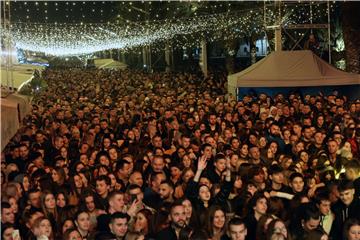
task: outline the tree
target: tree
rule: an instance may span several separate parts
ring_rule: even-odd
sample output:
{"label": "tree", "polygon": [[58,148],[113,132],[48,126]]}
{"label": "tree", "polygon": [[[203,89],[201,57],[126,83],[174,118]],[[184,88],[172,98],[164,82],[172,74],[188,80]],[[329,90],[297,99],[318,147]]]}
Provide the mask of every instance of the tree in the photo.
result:
{"label": "tree", "polygon": [[360,73],[360,18],[358,15],[360,11],[360,2],[352,2],[342,2],[342,19],[343,35],[345,46],[346,70],[350,72]]}

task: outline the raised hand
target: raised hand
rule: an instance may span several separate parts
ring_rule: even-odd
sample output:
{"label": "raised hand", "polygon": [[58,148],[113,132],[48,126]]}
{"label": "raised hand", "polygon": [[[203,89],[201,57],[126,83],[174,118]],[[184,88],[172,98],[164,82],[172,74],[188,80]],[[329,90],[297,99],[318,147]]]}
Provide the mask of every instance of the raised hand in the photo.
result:
{"label": "raised hand", "polygon": [[225,159],[226,159],[226,166],[227,170],[230,170],[231,168],[231,164],[230,157],[227,156]]}
{"label": "raised hand", "polygon": [[132,217],[134,217],[140,209],[142,207],[138,205],[140,204],[138,203],[142,203],[139,200],[135,199],[130,206],[127,212],[128,215]]}
{"label": "raised hand", "polygon": [[203,155],[199,158],[197,166],[197,170],[203,171],[206,167],[207,165],[207,159],[205,155]]}
{"label": "raised hand", "polygon": [[312,198],[315,194],[317,188],[316,187],[316,186],[313,187],[308,190],[308,197]]}

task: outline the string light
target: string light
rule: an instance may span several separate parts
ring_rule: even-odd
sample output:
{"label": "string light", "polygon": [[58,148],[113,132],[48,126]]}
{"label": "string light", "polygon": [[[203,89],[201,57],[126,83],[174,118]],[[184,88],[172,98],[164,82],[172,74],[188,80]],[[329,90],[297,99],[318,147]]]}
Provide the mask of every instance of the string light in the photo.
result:
{"label": "string light", "polygon": [[[59,56],[87,54],[110,49],[122,49],[127,50],[141,46],[152,44],[156,42],[161,43],[171,40],[173,45],[186,46],[191,46],[198,45],[200,40],[204,38],[209,42],[219,40],[232,39],[253,33],[260,33],[264,31],[263,20],[263,12],[258,9],[249,10],[239,12],[226,12],[219,14],[204,15],[187,18],[177,19],[174,15],[174,19],[158,20],[152,20],[144,22],[132,22],[128,20],[124,21],[123,25],[105,24],[91,24],[87,23],[73,24],[54,24],[14,23],[12,29],[13,40],[17,48]],[[303,23],[308,19],[306,6],[296,7],[282,11],[283,20],[282,25],[298,23]],[[275,24],[277,11],[273,9],[267,9],[267,23],[271,25]],[[314,11],[314,22],[324,12],[320,10]]]}
{"label": "string light", "polygon": [[12,29],[12,33],[15,44],[17,48],[38,52],[43,52],[47,54],[60,56],[85,54],[110,49],[129,49],[138,46],[148,45],[158,41],[163,41],[171,39],[179,35],[204,36],[211,33],[217,36],[227,30],[235,28],[239,28],[243,33],[251,31],[255,26],[251,23],[256,19],[262,16],[261,14],[253,12],[240,17],[237,15],[226,14],[210,15],[185,19],[158,21],[150,21],[147,23],[129,23],[123,26],[119,26],[112,24],[53,24],[43,24],[15,23]]}

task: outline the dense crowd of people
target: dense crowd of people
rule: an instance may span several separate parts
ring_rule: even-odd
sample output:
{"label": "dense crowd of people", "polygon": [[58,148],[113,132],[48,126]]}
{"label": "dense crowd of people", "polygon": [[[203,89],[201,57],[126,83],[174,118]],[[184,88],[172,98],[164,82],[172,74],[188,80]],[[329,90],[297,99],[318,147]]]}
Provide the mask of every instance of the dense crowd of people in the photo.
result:
{"label": "dense crowd of people", "polygon": [[31,114],[25,118],[23,125],[2,153],[1,164],[1,239],[59,239],[70,240],[91,239],[104,240],[109,239],[210,240],[326,240],[360,240],[360,100],[351,101],[335,92],[330,95],[302,95],[296,92],[285,95],[280,93],[274,96],[264,94],[244,96],[240,101],[226,91],[226,74],[213,73],[208,77],[187,73],[148,73],[132,70],[69,69],[65,70],[46,69],[42,75],[48,86],[34,98]]}

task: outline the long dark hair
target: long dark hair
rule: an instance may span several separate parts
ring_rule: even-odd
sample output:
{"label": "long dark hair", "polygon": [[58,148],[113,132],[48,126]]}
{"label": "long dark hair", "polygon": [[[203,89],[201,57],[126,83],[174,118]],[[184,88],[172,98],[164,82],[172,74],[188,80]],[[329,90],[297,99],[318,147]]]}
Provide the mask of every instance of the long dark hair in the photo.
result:
{"label": "long dark hair", "polygon": [[154,237],[163,229],[167,227],[169,223],[169,219],[168,218],[169,212],[164,210],[160,210],[153,216],[150,227],[151,227],[149,231],[150,236],[154,236]]}
{"label": "long dark hair", "polygon": [[209,210],[208,215],[206,223],[206,228],[208,233],[210,237],[213,237],[214,235],[213,222],[215,215],[216,212],[218,211],[222,211],[224,215],[225,219],[225,222],[223,227],[221,230],[222,233],[225,233],[226,229],[226,216],[225,212],[222,207],[221,207],[217,205],[214,205],[209,208]]}
{"label": "long dark hair", "polygon": [[259,219],[258,224],[257,222],[256,235],[256,239],[265,239],[266,237],[266,235],[267,229],[265,229],[266,221],[267,223],[268,219],[272,219],[273,222],[274,218],[272,215],[268,214],[263,214]]}
{"label": "long dark hair", "polygon": [[79,210],[84,211],[89,211],[86,206],[86,198],[90,196],[93,197],[95,208],[96,209],[102,209],[101,203],[100,203],[98,198],[96,196],[94,192],[88,189],[86,189],[82,194],[80,199]]}
{"label": "long dark hair", "polygon": [[69,196],[67,192],[63,190],[61,190],[57,192],[55,198],[55,199],[57,203],[57,199],[58,195],[62,194],[64,197],[65,201],[65,205],[66,207],[69,203]]}
{"label": "long dark hair", "polygon": [[145,233],[143,234],[148,234],[150,232],[151,228],[151,222],[153,214],[152,213],[149,209],[144,208],[137,212],[138,215],[139,213],[143,214],[147,221],[148,231],[149,232]]}

